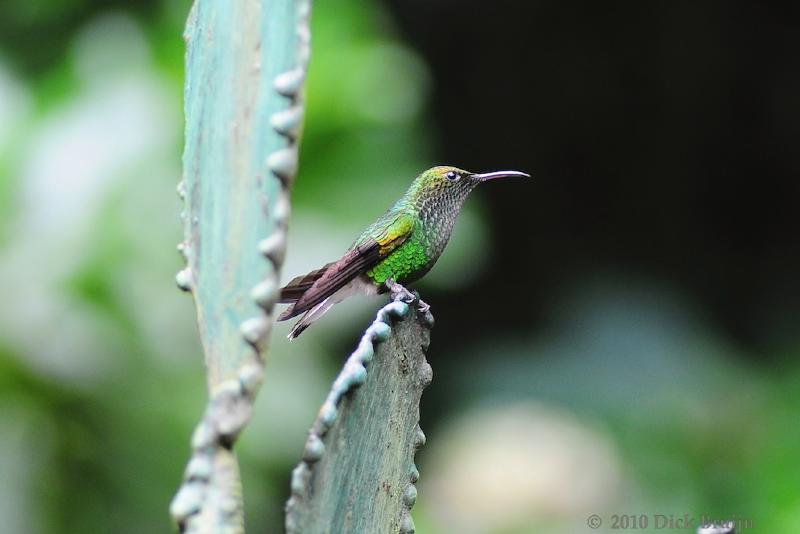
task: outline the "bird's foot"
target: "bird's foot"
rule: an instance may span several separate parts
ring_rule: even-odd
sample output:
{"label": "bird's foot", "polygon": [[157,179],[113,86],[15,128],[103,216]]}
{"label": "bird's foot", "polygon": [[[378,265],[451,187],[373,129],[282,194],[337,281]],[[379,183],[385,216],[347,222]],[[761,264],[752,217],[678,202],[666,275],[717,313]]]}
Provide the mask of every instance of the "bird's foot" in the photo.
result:
{"label": "bird's foot", "polygon": [[418,312],[424,315],[428,313],[431,306],[421,299],[418,292],[409,290],[400,284],[391,279],[387,279],[385,283],[386,286],[392,294],[392,299],[396,301],[401,301],[407,304],[411,304],[416,302]]}
{"label": "bird's foot", "polygon": [[418,299],[418,295],[416,295],[400,284],[391,279],[386,279],[385,284],[392,295],[392,299],[396,301],[401,301],[409,304]]}

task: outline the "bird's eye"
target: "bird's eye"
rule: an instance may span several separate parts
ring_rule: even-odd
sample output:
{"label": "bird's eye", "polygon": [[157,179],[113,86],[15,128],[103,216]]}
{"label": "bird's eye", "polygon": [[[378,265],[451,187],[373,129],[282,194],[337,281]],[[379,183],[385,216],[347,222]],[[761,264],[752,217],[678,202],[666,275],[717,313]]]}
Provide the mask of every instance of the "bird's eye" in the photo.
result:
{"label": "bird's eye", "polygon": [[450,171],[445,174],[446,179],[450,181],[454,181],[457,180],[460,176],[459,174],[453,171]]}

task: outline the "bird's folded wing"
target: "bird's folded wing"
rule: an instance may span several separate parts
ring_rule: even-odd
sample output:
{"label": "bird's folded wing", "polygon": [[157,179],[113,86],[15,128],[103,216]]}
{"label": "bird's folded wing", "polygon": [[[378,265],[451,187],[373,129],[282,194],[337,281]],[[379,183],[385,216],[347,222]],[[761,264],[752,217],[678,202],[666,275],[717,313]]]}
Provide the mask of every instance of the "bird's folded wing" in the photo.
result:
{"label": "bird's folded wing", "polygon": [[342,258],[328,266],[320,277],[315,280],[312,284],[297,300],[294,305],[285,310],[278,318],[279,321],[288,319],[309,310],[327,298],[346,285],[356,277],[365,273],[384,259],[410,236],[413,229],[413,219],[401,213],[379,230],[373,226],[374,230],[358,241]]}

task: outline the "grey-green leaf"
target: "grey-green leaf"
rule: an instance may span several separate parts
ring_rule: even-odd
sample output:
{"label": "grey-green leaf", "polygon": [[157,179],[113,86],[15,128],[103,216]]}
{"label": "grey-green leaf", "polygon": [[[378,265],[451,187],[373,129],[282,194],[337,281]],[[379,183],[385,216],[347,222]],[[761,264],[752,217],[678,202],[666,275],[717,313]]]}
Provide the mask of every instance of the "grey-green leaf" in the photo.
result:
{"label": "grey-green leaf", "polygon": [[297,170],[298,139],[303,115],[302,91],[309,55],[309,0],[244,0],[235,2],[196,0],[186,25],[185,140],[182,180],[177,191],[184,200],[184,239],[178,248],[188,264],[176,276],[177,285],[194,296],[208,376],[209,402],[192,438],[192,456],[185,470],[183,482],[172,503],[170,512],[181,530],[192,532],[242,532],[243,524],[240,482],[233,444],[251,417],[253,402],[262,381],[266,344],[272,325],[280,271],[284,257],[287,220],[290,212],[289,189]]}
{"label": "grey-green leaf", "polygon": [[423,389],[432,380],[432,370],[425,357],[430,337],[431,315],[412,314],[408,305],[402,302],[393,302],[381,309],[376,320],[367,331],[339,374],[309,433],[302,460],[293,472],[290,499],[287,505],[286,529],[289,534],[406,533],[415,532],[410,510],[416,499],[416,482],[419,475],[414,463],[414,453],[426,440],[419,426],[419,403]]}

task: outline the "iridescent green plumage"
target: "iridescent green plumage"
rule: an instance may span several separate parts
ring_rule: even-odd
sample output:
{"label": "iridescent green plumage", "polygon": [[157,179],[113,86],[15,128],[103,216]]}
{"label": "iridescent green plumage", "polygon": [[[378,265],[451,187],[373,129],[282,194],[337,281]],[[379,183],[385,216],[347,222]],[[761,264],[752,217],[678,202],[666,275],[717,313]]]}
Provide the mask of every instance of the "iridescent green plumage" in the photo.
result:
{"label": "iridescent green plumage", "polygon": [[401,282],[405,282],[416,274],[422,271],[430,261],[424,245],[418,240],[412,238],[398,247],[394,252],[374,267],[365,273],[375,284],[380,285],[384,283],[389,279]]}
{"label": "iridescent green plumage", "polygon": [[283,320],[305,313],[289,335],[290,339],[296,336],[334,304],[355,293],[377,294],[387,290],[387,283],[401,284],[417,280],[430,270],[443,252],[463,203],[470,192],[479,184],[487,180],[508,176],[529,176],[516,171],[506,171],[484,174],[475,174],[453,167],[430,168],[418,176],[404,196],[399,200],[358,238],[341,259],[291,281],[281,290],[281,301],[292,304],[277,320]]}

